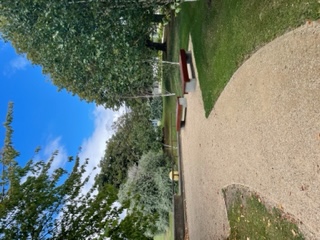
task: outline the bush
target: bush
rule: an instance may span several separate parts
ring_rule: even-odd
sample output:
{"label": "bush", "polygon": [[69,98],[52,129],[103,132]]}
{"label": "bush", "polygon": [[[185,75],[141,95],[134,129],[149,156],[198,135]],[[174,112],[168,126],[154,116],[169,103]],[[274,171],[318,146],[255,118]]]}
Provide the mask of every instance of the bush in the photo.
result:
{"label": "bush", "polygon": [[149,235],[165,231],[168,226],[168,215],[172,208],[171,182],[168,176],[170,169],[167,158],[162,152],[150,152],[142,156],[137,165],[130,167],[128,171],[128,178],[126,182],[121,185],[118,196],[120,202],[130,201],[129,211],[135,209],[136,209],[142,212],[144,216],[156,215],[157,217],[154,222],[155,229],[151,231],[147,230],[145,234]]}

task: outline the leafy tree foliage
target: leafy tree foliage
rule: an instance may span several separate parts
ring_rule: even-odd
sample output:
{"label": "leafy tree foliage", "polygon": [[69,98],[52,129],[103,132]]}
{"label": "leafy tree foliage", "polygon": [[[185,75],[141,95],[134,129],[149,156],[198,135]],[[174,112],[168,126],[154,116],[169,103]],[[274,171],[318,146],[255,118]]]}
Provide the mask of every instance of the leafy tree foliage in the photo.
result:
{"label": "leafy tree foliage", "polygon": [[54,154],[49,161],[35,161],[31,160],[23,167],[19,166],[16,159],[19,153],[15,150],[12,141],[13,128],[11,127],[13,103],[10,103],[5,125],[6,131],[5,140],[1,157],[2,170],[1,175],[1,184],[2,190],[0,202],[0,239],[80,239],[97,238],[104,233],[104,229],[114,227],[119,224],[118,215],[120,210],[114,207],[113,204],[117,197],[117,191],[109,185],[104,185],[103,189],[97,193],[95,185],[88,193],[82,193],[82,189],[88,178],[83,179],[87,162],[81,165],[78,157],[74,160],[70,156],[69,161],[74,161],[74,165],[72,170],[69,174],[63,168],[52,169],[52,164],[57,153]]}
{"label": "leafy tree foliage", "polygon": [[162,97],[155,97],[151,99],[150,104],[151,115],[151,119],[160,119],[162,118],[163,104]]}
{"label": "leafy tree foliage", "polygon": [[118,188],[122,182],[123,183],[127,176],[127,171],[130,166],[137,164],[143,153],[145,153],[151,150],[157,151],[160,149],[161,145],[159,141],[160,135],[151,124],[149,119],[150,113],[147,107],[143,105],[140,105],[140,109],[134,109],[120,117],[114,127],[116,131],[115,133],[107,143],[105,154],[100,163],[101,168],[101,172],[97,179],[100,184],[108,183]]}
{"label": "leafy tree foliage", "polygon": [[155,6],[166,4],[168,1],[140,1],[136,0],[128,1],[92,1],[88,0],[82,1],[63,0],[55,1],[40,0],[36,1],[2,0],[0,6],[0,30],[4,39],[10,41],[18,52],[27,54],[27,58],[35,64],[41,65],[44,73],[49,75],[55,85],[73,93],[88,101],[94,101],[107,107],[116,108],[132,97],[145,92],[152,85],[152,67],[144,61],[150,57],[150,52],[146,46],[146,40],[149,32]]}
{"label": "leafy tree foliage", "polygon": [[171,210],[172,206],[171,182],[168,176],[170,169],[168,165],[168,161],[163,153],[159,153],[150,151],[142,156],[137,165],[134,165],[129,168],[127,181],[121,185],[118,196],[120,202],[130,201],[129,211],[138,211],[142,212],[143,216],[157,216],[154,220],[152,228],[146,229],[145,235],[151,236],[158,232],[162,232],[168,227],[168,214]]}
{"label": "leafy tree foliage", "polygon": [[[126,216],[115,228],[107,230],[108,234],[108,236],[113,240],[128,239],[137,240],[135,239],[144,240],[149,240],[153,239],[153,236],[147,236],[146,237],[145,232],[152,228],[154,232],[155,230],[154,224],[156,217],[152,215],[146,216],[143,215],[143,213],[134,209],[133,211],[127,212]],[[123,207],[128,207],[126,203]]]}
{"label": "leafy tree foliage", "polygon": [[2,164],[2,168],[1,181],[0,185],[2,189],[2,196],[4,196],[7,191],[6,189],[9,185],[11,179],[12,185],[16,184],[15,183],[14,172],[13,170],[16,168],[17,163],[13,160],[19,156],[19,152],[16,151],[13,146],[12,141],[13,130],[11,126],[11,124],[13,120],[13,104],[11,101],[8,105],[8,110],[5,123],[4,124],[5,130],[6,128],[6,133],[5,137],[4,144],[0,158]]}

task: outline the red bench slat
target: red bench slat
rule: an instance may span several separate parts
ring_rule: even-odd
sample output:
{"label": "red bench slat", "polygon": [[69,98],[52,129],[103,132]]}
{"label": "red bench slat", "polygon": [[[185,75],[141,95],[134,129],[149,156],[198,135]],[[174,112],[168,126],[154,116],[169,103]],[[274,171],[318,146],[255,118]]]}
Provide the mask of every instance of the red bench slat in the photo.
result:
{"label": "red bench slat", "polygon": [[176,128],[177,132],[179,132],[181,128],[181,124],[182,110],[182,105],[179,104],[179,98],[178,96],[176,103]]}
{"label": "red bench slat", "polygon": [[186,81],[187,82],[191,81],[190,80],[189,75],[188,77],[187,60],[187,55],[185,50],[184,49],[180,49],[179,59],[180,69],[180,75],[181,79],[182,87],[184,94],[188,94],[187,93],[185,90]]}

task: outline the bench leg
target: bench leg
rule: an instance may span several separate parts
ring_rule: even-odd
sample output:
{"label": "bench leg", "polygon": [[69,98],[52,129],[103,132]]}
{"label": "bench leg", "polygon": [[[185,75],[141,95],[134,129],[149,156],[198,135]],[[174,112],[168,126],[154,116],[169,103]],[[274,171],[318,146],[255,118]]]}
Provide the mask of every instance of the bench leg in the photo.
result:
{"label": "bench leg", "polygon": [[186,62],[190,64],[192,63],[192,55],[190,51],[186,51]]}

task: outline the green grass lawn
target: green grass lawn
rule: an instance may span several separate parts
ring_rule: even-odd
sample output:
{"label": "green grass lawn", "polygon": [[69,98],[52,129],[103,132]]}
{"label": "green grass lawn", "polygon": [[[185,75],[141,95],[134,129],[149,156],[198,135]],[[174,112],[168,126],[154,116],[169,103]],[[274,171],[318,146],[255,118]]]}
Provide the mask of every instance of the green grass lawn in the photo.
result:
{"label": "green grass lawn", "polygon": [[179,34],[177,45],[183,48],[187,48],[189,33],[192,36],[195,56],[203,98],[206,116],[210,114],[215,102],[233,74],[242,63],[247,58],[260,47],[286,32],[303,24],[310,19],[316,19],[320,18],[320,4],[318,0],[247,0],[243,1],[239,0],[202,0],[195,2],[182,4],[182,9],[176,20],[176,24]]}
{"label": "green grass lawn", "polygon": [[[163,100],[163,115],[162,120],[164,128],[164,132],[166,144],[176,147],[177,146],[176,123],[175,117],[176,111],[176,102],[177,96],[182,96],[182,90],[181,88],[179,66],[163,63],[163,76],[163,91],[167,91],[169,92],[176,93],[176,96],[164,97]],[[171,62],[178,62],[179,44],[179,34],[177,30],[177,26],[174,17],[167,27],[170,29],[167,32],[167,51],[164,60]]]}
{"label": "green grass lawn", "polygon": [[231,199],[227,208],[228,217],[231,229],[229,240],[244,239],[275,239],[279,240],[288,239],[304,239],[303,235],[299,231],[296,225],[289,221],[284,213],[277,209],[276,208],[268,209],[263,204],[258,195],[238,192]]}

